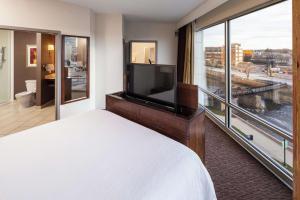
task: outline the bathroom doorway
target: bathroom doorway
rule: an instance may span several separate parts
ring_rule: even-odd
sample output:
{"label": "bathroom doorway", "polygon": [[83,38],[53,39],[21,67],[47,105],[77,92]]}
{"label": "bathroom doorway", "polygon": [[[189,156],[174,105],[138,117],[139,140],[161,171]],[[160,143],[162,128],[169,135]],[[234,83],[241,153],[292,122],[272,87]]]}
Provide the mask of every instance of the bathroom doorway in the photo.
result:
{"label": "bathroom doorway", "polygon": [[15,133],[44,124],[55,121],[57,117],[56,106],[56,68],[56,35],[51,33],[26,30],[0,30],[0,118],[0,137],[6,136]]}

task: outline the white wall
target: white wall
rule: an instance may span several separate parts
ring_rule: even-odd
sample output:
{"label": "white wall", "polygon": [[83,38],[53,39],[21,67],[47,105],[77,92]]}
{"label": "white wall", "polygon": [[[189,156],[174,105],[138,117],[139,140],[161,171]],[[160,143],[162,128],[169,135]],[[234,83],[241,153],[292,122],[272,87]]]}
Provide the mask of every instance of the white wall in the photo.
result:
{"label": "white wall", "polygon": [[176,24],[174,23],[169,23],[147,22],[126,22],[124,29],[125,29],[125,36],[126,41],[135,40],[154,40],[158,41],[158,57],[157,64],[168,64],[177,65],[177,37],[175,36]]}
{"label": "white wall", "polygon": [[212,10],[224,3],[228,1],[229,0],[206,0],[200,5],[184,17],[177,23],[177,28],[179,28],[185,25],[202,16]]}
{"label": "white wall", "polygon": [[[90,66],[93,66],[91,67],[90,68],[90,105],[91,109],[97,108],[96,107],[96,84],[96,80],[98,76],[97,77],[96,70],[96,42],[95,38],[96,26],[96,14],[92,12],[91,11],[90,18],[90,25],[91,23],[90,30],[91,34],[90,41]],[[98,67],[100,67],[99,65]]]}
{"label": "white wall", "polygon": [[96,45],[95,43],[96,50],[95,55],[96,53],[96,70],[95,72],[96,76],[95,89],[96,93],[95,102],[95,106],[98,108],[105,108],[105,94],[108,94],[116,92],[123,91],[123,19],[122,15],[118,14],[96,14],[96,26],[95,35]]}
{"label": "white wall", "polygon": [[53,30],[57,30],[62,31],[63,34],[71,34],[89,36],[90,34],[90,9],[54,0],[0,0],[0,25],[22,27],[40,29]]}
{"label": "white wall", "polygon": [[[91,11],[89,13],[89,19],[88,21],[89,25],[88,30],[84,30],[89,33],[87,34],[89,35],[82,35],[85,36],[90,36],[90,64],[89,68],[90,72],[90,95],[89,99],[84,100],[67,104],[63,105],[60,106],[60,117],[61,119],[77,114],[97,108],[96,107],[95,101],[96,97],[96,93],[97,93],[95,86],[96,80],[98,77],[96,73],[95,56],[95,50],[96,52],[95,45],[96,41],[95,40],[95,28],[96,30],[95,18],[96,14]],[[102,66],[97,66],[100,67],[104,67]],[[75,34],[70,34],[73,35]]]}

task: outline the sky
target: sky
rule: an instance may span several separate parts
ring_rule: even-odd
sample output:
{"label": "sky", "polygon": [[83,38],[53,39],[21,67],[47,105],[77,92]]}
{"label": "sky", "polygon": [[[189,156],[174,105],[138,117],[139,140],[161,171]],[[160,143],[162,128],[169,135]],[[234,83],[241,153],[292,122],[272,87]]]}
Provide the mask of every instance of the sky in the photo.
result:
{"label": "sky", "polygon": [[[263,49],[270,48],[274,49],[287,48],[292,49],[292,0],[286,1],[272,6],[249,14],[235,19],[230,22],[231,32],[231,43],[238,43],[242,44],[242,49]],[[214,27],[207,29],[203,31],[204,42],[204,46],[224,46],[225,41],[224,36],[224,24],[221,24]]]}

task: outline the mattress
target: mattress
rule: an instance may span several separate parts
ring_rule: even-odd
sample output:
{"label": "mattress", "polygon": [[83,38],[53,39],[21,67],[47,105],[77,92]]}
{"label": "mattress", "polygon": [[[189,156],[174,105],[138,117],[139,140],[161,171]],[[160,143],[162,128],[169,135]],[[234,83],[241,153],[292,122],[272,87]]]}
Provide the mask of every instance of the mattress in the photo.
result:
{"label": "mattress", "polygon": [[101,199],[108,200],[185,200],[212,200],[216,198],[212,181],[206,169],[197,155],[186,147],[158,133],[107,111],[96,110],[68,118],[4,137],[0,139],[0,200],[97,200]]}

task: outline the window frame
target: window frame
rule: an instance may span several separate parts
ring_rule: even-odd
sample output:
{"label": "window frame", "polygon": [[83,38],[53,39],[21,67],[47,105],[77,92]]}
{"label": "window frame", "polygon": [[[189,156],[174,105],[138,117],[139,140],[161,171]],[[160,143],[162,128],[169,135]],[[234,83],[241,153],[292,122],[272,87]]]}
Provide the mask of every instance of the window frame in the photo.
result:
{"label": "window frame", "polygon": [[[62,36],[61,59],[61,105],[63,105],[80,101],[85,100],[90,98],[90,37],[86,36],[70,35],[62,35],[61,38]],[[65,76],[65,70],[64,72],[65,64],[64,66],[65,58],[65,39],[66,37],[83,38],[87,40],[87,56],[86,75],[86,96],[84,97],[73,99],[66,101],[65,98],[65,80],[64,82]]]}
{"label": "window frame", "polygon": [[276,2],[269,2],[251,9],[245,11],[224,19],[216,22],[204,27],[194,30],[194,34],[204,30],[224,23],[225,25],[225,70],[226,90],[225,99],[222,98],[205,89],[204,89],[199,86],[199,90],[205,94],[219,101],[225,105],[225,124],[218,119],[209,109],[205,108],[208,117],[212,120],[222,129],[229,135],[260,162],[265,166],[290,188],[292,188],[293,184],[293,172],[289,171],[268,155],[267,153],[263,152],[257,147],[252,144],[240,135],[231,125],[231,111],[232,109],[244,115],[257,122],[262,126],[277,134],[281,137],[293,144],[293,133],[294,132],[290,133],[252,113],[230,102],[232,98],[231,95],[231,74],[231,32],[230,25],[232,20],[236,19],[272,6],[284,2],[288,0],[281,0]]}
{"label": "window frame", "polygon": [[[225,56],[224,60],[225,64],[224,69],[224,74],[225,82],[227,82],[226,78],[227,68],[227,54],[226,41],[227,43],[226,34],[226,21],[222,22],[213,23],[213,24],[206,27],[202,29],[196,30],[192,33],[195,34],[197,32],[203,31],[207,29],[212,28],[219,25],[224,25],[224,40]],[[225,96],[223,99],[222,97],[215,94],[211,92],[207,89],[202,88],[199,86],[200,89],[205,93],[209,94],[213,97],[225,104],[226,100],[227,89],[225,85]],[[193,43],[193,47],[194,49],[194,45]],[[195,77],[194,75],[194,79],[195,81]],[[196,36],[192,37],[195,38],[195,37]],[[195,51],[192,52],[195,53]],[[192,57],[195,58],[195,56]],[[194,58],[193,61],[194,63]]]}

